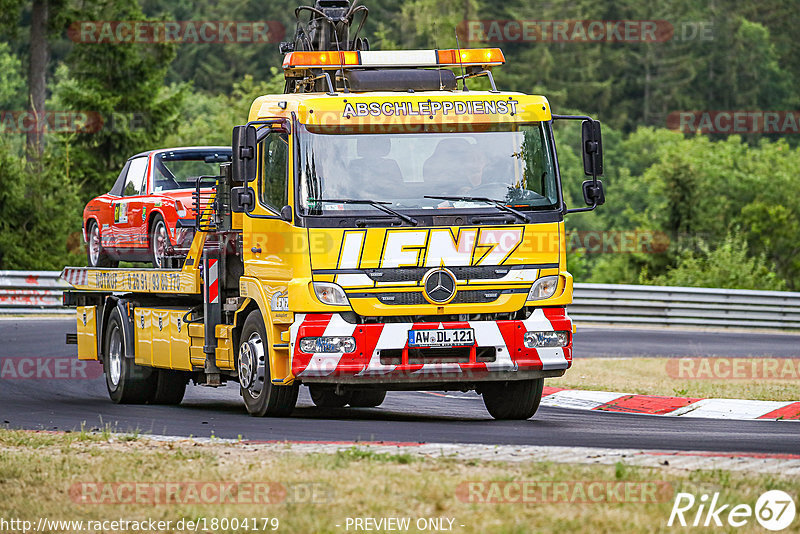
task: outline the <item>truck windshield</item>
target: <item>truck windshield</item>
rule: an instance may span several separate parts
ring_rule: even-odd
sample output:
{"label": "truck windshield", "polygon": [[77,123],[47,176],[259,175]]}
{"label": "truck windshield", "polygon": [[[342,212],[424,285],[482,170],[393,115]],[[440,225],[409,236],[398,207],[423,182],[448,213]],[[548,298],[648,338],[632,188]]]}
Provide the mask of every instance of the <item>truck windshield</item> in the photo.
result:
{"label": "truck windshield", "polygon": [[[479,132],[472,125],[450,128],[438,127],[437,131],[422,133],[363,133],[347,127],[311,127],[300,125],[298,130],[300,202],[302,212],[311,215],[323,215],[346,210],[366,210],[366,206],[353,203],[317,202],[328,199],[358,199],[385,202],[394,209],[484,208],[491,204],[471,197],[491,198],[520,210],[553,209],[558,206],[557,182],[550,138],[544,124],[538,123],[484,125]],[[448,200],[429,198],[425,196],[467,197]]]}

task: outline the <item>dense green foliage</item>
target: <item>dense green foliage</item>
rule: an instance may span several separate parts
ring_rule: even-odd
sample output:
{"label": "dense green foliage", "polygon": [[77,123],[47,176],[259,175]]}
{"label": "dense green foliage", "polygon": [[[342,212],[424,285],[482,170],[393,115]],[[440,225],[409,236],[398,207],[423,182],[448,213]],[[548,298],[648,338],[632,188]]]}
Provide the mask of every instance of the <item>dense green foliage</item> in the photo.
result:
{"label": "dense green foliage", "polygon": [[[125,160],[133,154],[160,143],[179,123],[186,86],[164,87],[164,80],[170,64],[175,57],[175,46],[168,44],[141,44],[133,46],[127,43],[102,44],[80,43],[73,47],[64,65],[59,69],[51,104],[55,109],[92,110],[103,118],[103,125],[69,136],[62,136],[61,140],[72,147],[73,163],[82,177],[82,188],[90,197],[109,189]],[[111,2],[93,3],[72,15],[79,20],[146,20],[136,0],[115,0]]]}
{"label": "dense green foliage", "polygon": [[[628,0],[553,0],[548,2],[469,0],[372,0],[365,32],[374,49],[455,47],[457,28],[461,46],[500,45],[509,63],[494,72],[500,89],[547,95],[557,113],[584,112],[604,123],[606,205],[594,213],[569,215],[570,268],[579,281],[783,289],[800,290],[800,204],[793,199],[800,167],[799,134],[729,136],[688,134],[667,130],[669,114],[689,110],[800,110],[800,42],[796,27],[796,0],[739,1],[670,0],[651,4]],[[75,261],[82,203],[107,189],[127,156],[157,146],[230,143],[230,127],[243,121],[255,96],[283,90],[278,43],[140,44],[76,44],[67,34],[70,23],[87,20],[201,20],[224,21],[273,20],[284,25],[287,41],[294,32],[294,9],[300,0],[243,1],[221,0],[149,0],[97,1],[51,0],[47,110],[97,111],[105,120],[98,131],[47,135],[45,155],[41,161],[24,161],[24,134],[3,133],[0,152],[0,268],[53,268]],[[665,22],[674,32],[661,42],[475,42],[465,21],[482,20],[628,20]],[[4,19],[0,26],[0,110],[24,110],[28,101],[26,78],[31,1],[0,0]],[[582,205],[578,125],[558,123],[556,132],[566,200],[571,208]]]}
{"label": "dense green foliage", "polygon": [[25,158],[11,153],[4,144],[0,144],[0,269],[60,269],[68,262],[83,262],[80,232],[80,223],[83,204],[69,173],[69,161],[47,157],[40,170],[32,172],[26,168]]}

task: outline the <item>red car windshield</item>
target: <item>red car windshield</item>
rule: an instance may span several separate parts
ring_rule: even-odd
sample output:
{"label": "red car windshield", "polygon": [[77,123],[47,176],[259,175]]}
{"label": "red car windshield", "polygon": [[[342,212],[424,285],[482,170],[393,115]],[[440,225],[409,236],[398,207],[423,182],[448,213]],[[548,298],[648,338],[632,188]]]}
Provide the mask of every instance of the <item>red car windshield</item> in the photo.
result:
{"label": "red car windshield", "polygon": [[220,174],[220,164],[231,161],[231,152],[222,150],[193,150],[191,151],[171,151],[159,153],[154,157],[153,192],[157,193],[168,190],[195,188],[197,182],[197,178],[201,176],[216,176]]}

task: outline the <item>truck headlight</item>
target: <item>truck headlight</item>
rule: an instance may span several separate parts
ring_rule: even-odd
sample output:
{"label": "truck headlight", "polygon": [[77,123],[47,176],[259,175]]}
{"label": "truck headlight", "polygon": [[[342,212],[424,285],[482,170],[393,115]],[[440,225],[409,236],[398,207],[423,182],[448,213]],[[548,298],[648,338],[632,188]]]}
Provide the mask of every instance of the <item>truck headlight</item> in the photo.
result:
{"label": "truck headlight", "polygon": [[322,303],[330,305],[345,306],[349,306],[349,301],[343,289],[339,285],[325,282],[314,282],[313,285],[316,296]]}
{"label": "truck headlight", "polygon": [[299,345],[302,352],[311,354],[316,353],[349,353],[355,351],[356,347],[356,343],[354,337],[344,336],[325,336],[323,337],[305,337],[300,339]]}
{"label": "truck headlight", "polygon": [[527,300],[540,300],[550,298],[555,292],[558,285],[559,277],[560,276],[555,275],[551,276],[546,276],[538,279],[531,288],[528,295]]}
{"label": "truck headlight", "polygon": [[559,347],[564,347],[568,345],[570,336],[568,331],[548,331],[544,332],[526,332],[523,338],[523,342],[526,348]]}

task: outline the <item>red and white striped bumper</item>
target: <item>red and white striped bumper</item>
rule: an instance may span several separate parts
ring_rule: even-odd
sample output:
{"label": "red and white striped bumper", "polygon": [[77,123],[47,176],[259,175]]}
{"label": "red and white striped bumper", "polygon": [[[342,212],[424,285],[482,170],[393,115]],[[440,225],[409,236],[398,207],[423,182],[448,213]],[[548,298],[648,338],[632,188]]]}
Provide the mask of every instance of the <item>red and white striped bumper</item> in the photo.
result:
{"label": "red and white striped bumper", "polygon": [[[339,314],[297,314],[290,331],[290,349],[292,356],[292,372],[297,378],[306,382],[374,383],[457,382],[468,380],[504,380],[534,378],[542,376],[557,376],[572,365],[572,323],[563,308],[537,309],[527,320],[421,323],[398,323],[354,324],[346,322]],[[409,363],[408,331],[413,329],[474,328],[476,346],[461,351],[470,355],[457,363],[427,363],[425,354],[417,354]],[[356,349],[349,353],[305,353],[300,350],[299,339],[319,336],[352,336],[356,342]],[[570,331],[570,343],[564,348],[526,348],[523,343],[524,332]],[[494,349],[494,361],[479,361],[478,352],[485,354],[487,349]],[[386,364],[386,354],[392,354],[395,362]],[[438,349],[437,357],[447,350]]]}

